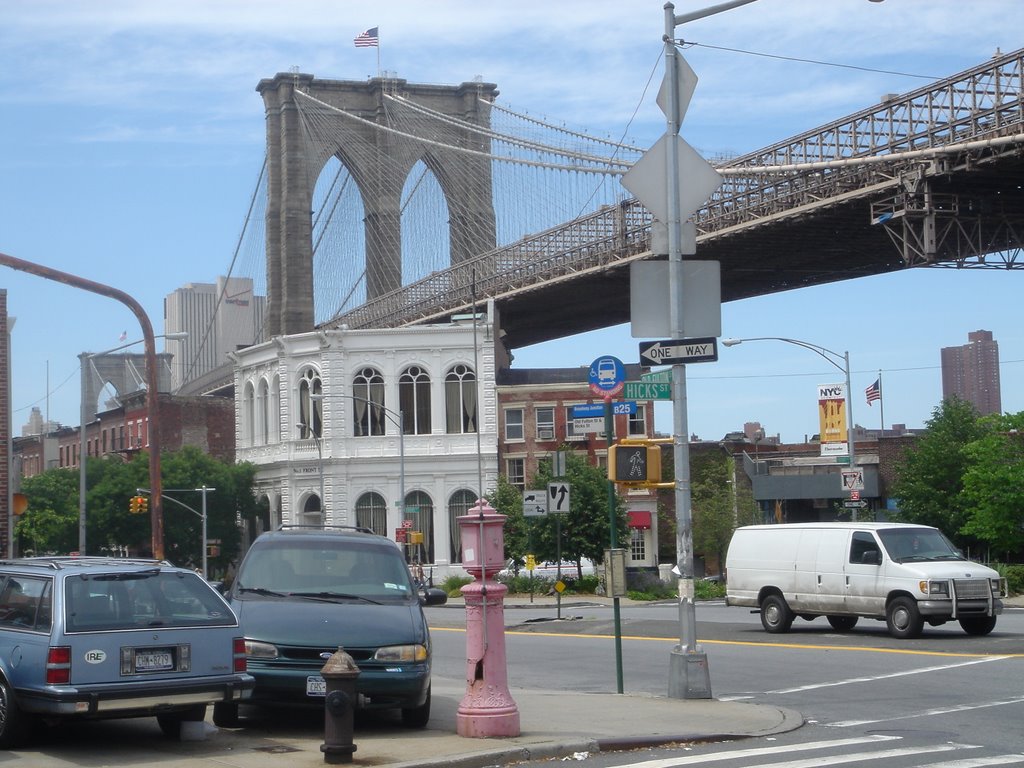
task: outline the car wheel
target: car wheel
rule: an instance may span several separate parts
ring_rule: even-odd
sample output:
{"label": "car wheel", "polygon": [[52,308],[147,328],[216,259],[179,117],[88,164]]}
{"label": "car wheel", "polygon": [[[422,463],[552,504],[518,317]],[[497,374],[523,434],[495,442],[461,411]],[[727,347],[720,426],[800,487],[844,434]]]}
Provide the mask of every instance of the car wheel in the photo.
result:
{"label": "car wheel", "polygon": [[854,628],[858,621],[858,617],[854,616],[850,616],[828,615],[827,619],[832,628],[838,631],[848,631]]}
{"label": "car wheel", "polygon": [[761,604],[761,622],[766,632],[773,633],[784,633],[789,631],[795,617],[784,598],[780,595],[771,594],[767,596]]}
{"label": "car wheel", "polygon": [[960,618],[959,622],[963,630],[970,635],[981,636],[989,634],[994,628],[996,624],[996,616],[986,616],[984,617],[974,617]]}
{"label": "car wheel", "polygon": [[915,600],[909,597],[897,597],[888,604],[886,615],[886,620],[889,633],[894,637],[902,639],[908,639],[920,636],[923,626],[923,621]]}
{"label": "car wheel", "polygon": [[170,714],[157,715],[157,721],[163,735],[170,739],[180,739],[182,722],[201,722],[205,720],[206,712],[206,704],[189,707],[188,709]]}
{"label": "car wheel", "polygon": [[6,680],[0,679],[0,748],[7,749],[17,746],[21,743],[27,730],[25,722],[26,718],[18,707],[14,700],[11,688]]}
{"label": "car wheel", "polygon": [[422,728],[426,726],[429,720],[431,703],[431,695],[429,687],[425,702],[421,705],[417,707],[407,708],[402,708],[401,713],[402,721],[405,726],[413,728]]}
{"label": "car wheel", "polygon": [[239,706],[237,702],[216,702],[213,708],[213,723],[220,728],[238,728],[240,723],[239,712]]}

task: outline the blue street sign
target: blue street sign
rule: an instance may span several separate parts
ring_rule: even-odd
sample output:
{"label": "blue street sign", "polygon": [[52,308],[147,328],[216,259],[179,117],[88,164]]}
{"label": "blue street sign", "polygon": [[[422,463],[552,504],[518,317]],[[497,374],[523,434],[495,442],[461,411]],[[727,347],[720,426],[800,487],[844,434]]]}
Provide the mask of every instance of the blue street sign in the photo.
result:
{"label": "blue street sign", "polygon": [[625,377],[625,369],[623,363],[613,356],[604,356],[594,360],[590,367],[589,374],[589,385],[592,392],[597,395],[612,397],[618,394],[623,388]]}
{"label": "blue street sign", "polygon": [[572,409],[572,418],[577,419],[603,417],[605,410],[604,404],[592,404],[574,405]]}

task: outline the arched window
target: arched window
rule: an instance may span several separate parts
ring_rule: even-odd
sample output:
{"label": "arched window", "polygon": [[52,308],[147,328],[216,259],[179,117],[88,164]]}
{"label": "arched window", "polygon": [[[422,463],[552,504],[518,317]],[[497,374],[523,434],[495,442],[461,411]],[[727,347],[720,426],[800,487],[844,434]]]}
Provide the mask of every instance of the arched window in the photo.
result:
{"label": "arched window", "polygon": [[357,526],[368,528],[380,535],[387,536],[387,505],[385,499],[379,493],[369,492],[360,496],[356,503],[355,509]]}
{"label": "arched window", "polygon": [[322,502],[319,496],[315,493],[311,493],[304,501],[302,509],[302,520],[299,522],[304,525],[318,526],[321,525],[322,517],[321,513],[322,507]]}
{"label": "arched window", "polygon": [[255,397],[253,384],[250,382],[246,382],[243,394],[242,411],[244,440],[247,446],[251,446],[255,444]]}
{"label": "arched window", "polygon": [[353,378],[353,398],[354,436],[383,436],[386,432],[386,407],[383,375],[374,369],[368,367],[359,371]]}
{"label": "arched window", "polygon": [[412,547],[408,549],[410,562],[434,563],[433,520],[433,503],[430,497],[422,491],[414,491],[406,494],[406,503],[404,519],[413,521],[411,531],[420,531],[423,535],[423,544],[418,547]]}
{"label": "arched window", "polygon": [[401,375],[399,381],[399,396],[404,434],[431,434],[430,389],[430,380],[429,375],[422,367],[413,365],[409,367]]}
{"label": "arched window", "polygon": [[464,488],[455,492],[451,497],[448,504],[450,533],[451,555],[450,563],[462,563],[461,540],[460,529],[456,519],[467,514],[477,501],[477,494]]}
{"label": "arched window", "polygon": [[475,433],[478,428],[478,404],[476,378],[472,369],[465,365],[459,364],[451,368],[445,378],[446,430],[448,434]]}
{"label": "arched window", "polygon": [[255,435],[256,443],[262,445],[267,444],[269,436],[268,409],[268,404],[269,388],[266,379],[261,378],[257,386],[254,411],[256,420]]}
{"label": "arched window", "polygon": [[311,368],[306,368],[301,375],[298,388],[300,435],[302,439],[317,438],[322,437],[322,386],[320,377],[318,372]]}

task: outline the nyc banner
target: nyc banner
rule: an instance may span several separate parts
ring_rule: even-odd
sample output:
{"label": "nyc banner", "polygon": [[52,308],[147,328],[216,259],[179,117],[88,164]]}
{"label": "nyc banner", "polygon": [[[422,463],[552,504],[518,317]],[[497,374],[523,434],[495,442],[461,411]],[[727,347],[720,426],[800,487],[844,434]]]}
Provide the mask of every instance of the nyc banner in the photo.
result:
{"label": "nyc banner", "polygon": [[846,401],[845,384],[818,385],[818,400],[820,431],[821,456],[842,456],[849,455],[849,449],[847,439]]}

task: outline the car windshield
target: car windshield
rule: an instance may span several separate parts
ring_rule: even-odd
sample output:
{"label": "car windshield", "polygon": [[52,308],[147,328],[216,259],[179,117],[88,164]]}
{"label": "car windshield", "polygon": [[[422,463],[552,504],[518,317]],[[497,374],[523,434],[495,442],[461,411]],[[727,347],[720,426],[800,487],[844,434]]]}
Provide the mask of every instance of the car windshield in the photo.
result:
{"label": "car windshield", "polygon": [[879,535],[891,559],[898,563],[917,561],[940,560],[964,560],[962,553],[938,530],[930,528],[894,528],[878,530]]}
{"label": "car windshield", "polygon": [[398,549],[356,541],[315,539],[299,541],[276,539],[254,545],[247,555],[236,580],[237,593],[273,597],[285,596],[324,600],[384,602],[411,600],[415,595],[408,568]]}
{"label": "car windshield", "polygon": [[91,573],[68,577],[65,583],[66,627],[70,632],[160,627],[228,626],[235,623],[235,618],[222,598],[199,575],[185,571],[170,571],[154,568],[142,570]]}

